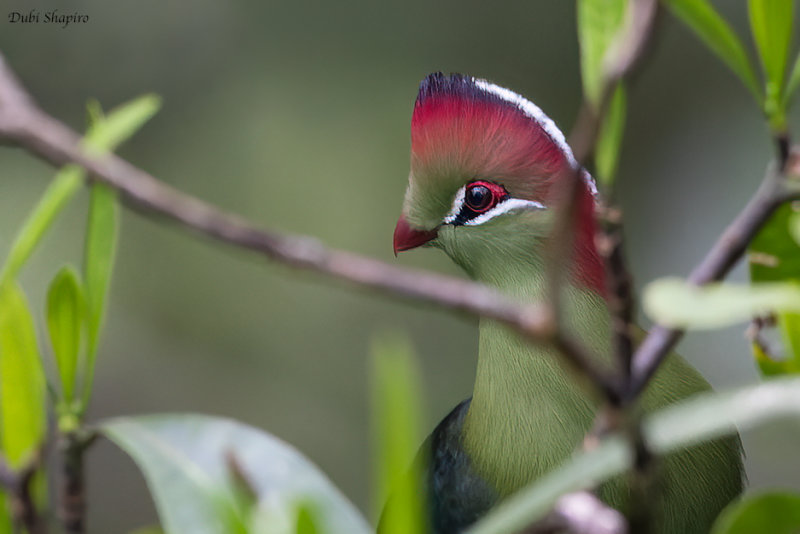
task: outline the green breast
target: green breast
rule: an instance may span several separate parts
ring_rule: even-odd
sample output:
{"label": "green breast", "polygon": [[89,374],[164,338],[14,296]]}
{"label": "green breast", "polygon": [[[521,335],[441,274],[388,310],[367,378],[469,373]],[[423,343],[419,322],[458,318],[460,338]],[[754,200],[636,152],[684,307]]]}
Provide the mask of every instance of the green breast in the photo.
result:
{"label": "green breast", "polygon": [[[473,401],[464,425],[464,446],[471,459],[473,467],[500,495],[509,495],[560,465],[574,453],[591,427],[597,407],[597,400],[591,397],[549,352],[539,347],[530,347],[505,328],[491,321],[481,325],[480,355]],[[718,440],[665,458],[659,463],[660,483],[658,488],[664,499],[658,522],[666,533],[705,533],[721,509],[742,491],[742,455],[739,439]],[[671,355],[641,399],[644,410],[650,411],[709,388],[697,371],[677,355]],[[601,497],[612,506],[625,510],[630,490],[623,479],[609,482],[599,489]],[[584,315],[583,320],[593,320]]]}
{"label": "green breast", "polygon": [[514,334],[496,323],[487,321],[481,324],[480,353],[473,399],[464,427],[464,446],[473,461],[474,468],[502,495],[508,495],[559,465],[572,454],[590,427],[595,409],[595,402],[583,392],[574,379],[547,350],[527,346]]}

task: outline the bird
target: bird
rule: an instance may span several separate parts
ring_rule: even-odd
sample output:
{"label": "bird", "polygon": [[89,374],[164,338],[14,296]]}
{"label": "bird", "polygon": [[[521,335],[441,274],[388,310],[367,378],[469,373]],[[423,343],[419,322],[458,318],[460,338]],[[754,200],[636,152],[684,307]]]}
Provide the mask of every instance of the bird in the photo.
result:
{"label": "bird", "polygon": [[[560,129],[537,105],[509,89],[469,75],[433,73],[421,81],[412,114],[410,171],[401,214],[392,237],[395,254],[422,246],[440,248],[471,278],[525,303],[544,298],[548,244],[554,219],[557,184],[580,173],[571,252],[564,267],[563,328],[588,349],[610,361],[612,341],[604,267],[594,242],[597,189],[591,174],[578,164]],[[479,519],[501,501],[569,460],[591,429],[601,402],[560,362],[554,349],[525,342],[518,333],[495,320],[480,318],[477,366],[472,396],[459,404],[439,423],[421,447],[418,457],[428,459],[423,477],[431,534],[459,534]],[[658,459],[660,505],[653,520],[658,532],[673,534],[707,533],[719,512],[743,491],[743,451],[737,435],[693,447]],[[639,399],[640,409],[646,413],[710,388],[708,382],[683,358],[671,353]],[[625,511],[631,491],[622,478],[597,487],[598,497],[612,507]]]}

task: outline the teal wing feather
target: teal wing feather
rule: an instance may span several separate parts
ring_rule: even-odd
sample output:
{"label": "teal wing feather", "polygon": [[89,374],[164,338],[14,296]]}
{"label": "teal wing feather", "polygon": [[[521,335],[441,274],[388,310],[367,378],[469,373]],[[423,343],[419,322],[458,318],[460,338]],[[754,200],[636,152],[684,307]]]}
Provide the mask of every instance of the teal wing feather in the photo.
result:
{"label": "teal wing feather", "polygon": [[[461,433],[464,419],[471,399],[467,399],[454,408],[438,425],[422,445],[415,461],[421,463],[430,521],[430,534],[457,534],[463,531],[488,511],[498,500],[498,494],[487,485],[485,481],[472,470],[469,458],[461,443]],[[383,531],[383,522],[387,516],[386,511],[392,504],[391,498],[381,514],[377,532],[379,534]]]}

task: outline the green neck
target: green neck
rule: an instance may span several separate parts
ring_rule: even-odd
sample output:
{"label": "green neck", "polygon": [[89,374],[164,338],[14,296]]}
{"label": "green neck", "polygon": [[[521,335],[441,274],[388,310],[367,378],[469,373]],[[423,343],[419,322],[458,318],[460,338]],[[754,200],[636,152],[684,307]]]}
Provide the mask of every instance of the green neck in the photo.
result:
{"label": "green neck", "polygon": [[[502,495],[509,494],[550,470],[571,454],[591,425],[596,404],[549,348],[526,344],[515,333],[493,321],[483,319],[480,324],[480,348],[473,397],[464,428],[464,445],[477,472],[483,477]],[[607,309],[602,298],[587,289],[570,288],[566,291],[564,316],[570,318],[569,329],[590,348],[602,354],[608,353],[609,342]],[[473,276],[512,295],[533,301],[542,295],[541,267],[529,257],[510,265],[506,262],[493,262],[497,268],[472,271]]]}

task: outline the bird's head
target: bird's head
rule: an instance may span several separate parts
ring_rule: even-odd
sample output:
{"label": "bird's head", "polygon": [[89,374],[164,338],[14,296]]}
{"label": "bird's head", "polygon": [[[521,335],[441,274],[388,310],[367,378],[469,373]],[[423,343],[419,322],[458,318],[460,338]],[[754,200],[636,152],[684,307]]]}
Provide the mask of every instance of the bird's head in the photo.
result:
{"label": "bird's head", "polygon": [[[475,277],[491,276],[491,270],[510,269],[521,263],[537,266],[543,256],[543,248],[553,220],[554,184],[576,172],[577,164],[561,131],[537,106],[514,92],[481,79],[455,74],[448,76],[435,72],[422,81],[414,108],[411,127],[411,170],[402,213],[394,234],[394,253],[427,244],[441,248],[458,264]],[[589,285],[602,287],[602,265],[598,274],[593,241],[594,184],[590,176],[581,170],[585,177],[575,236],[578,263],[592,263],[579,266],[578,275]]]}

